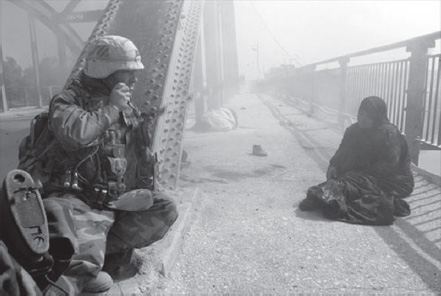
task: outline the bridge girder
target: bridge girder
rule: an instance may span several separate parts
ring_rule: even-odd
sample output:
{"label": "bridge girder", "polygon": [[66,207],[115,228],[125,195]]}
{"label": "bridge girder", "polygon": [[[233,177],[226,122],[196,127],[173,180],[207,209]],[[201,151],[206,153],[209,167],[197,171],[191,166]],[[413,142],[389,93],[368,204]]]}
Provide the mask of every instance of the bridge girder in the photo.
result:
{"label": "bridge girder", "polygon": [[28,12],[40,21],[45,25],[52,31],[57,35],[61,34],[64,38],[67,47],[69,47],[74,55],[80,53],[84,45],[83,41],[73,28],[67,23],[59,22],[58,13],[47,3],[43,0],[6,0]]}

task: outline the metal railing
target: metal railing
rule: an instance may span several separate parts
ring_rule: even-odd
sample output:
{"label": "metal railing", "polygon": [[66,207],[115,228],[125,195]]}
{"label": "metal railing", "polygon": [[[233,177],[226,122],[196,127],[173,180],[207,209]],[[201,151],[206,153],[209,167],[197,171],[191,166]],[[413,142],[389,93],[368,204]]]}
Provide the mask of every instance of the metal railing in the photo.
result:
{"label": "metal railing", "polygon": [[423,110],[423,128],[421,138],[422,141],[431,145],[436,145],[441,148],[441,95],[440,91],[441,71],[441,54],[429,56],[428,61],[428,70],[426,84],[426,96],[424,97]]}
{"label": "metal railing", "polygon": [[[8,94],[7,98],[7,102],[8,110],[3,110],[3,112],[7,112],[9,109],[22,108],[32,107],[36,107],[40,108],[48,106],[50,101],[53,96],[61,91],[63,87],[61,86],[41,86],[38,88],[34,85],[25,85],[17,87],[16,86],[12,87],[6,86],[5,89],[5,93]],[[14,92],[13,96],[10,92]]]}
{"label": "metal railing", "polygon": [[[441,149],[441,99],[440,84],[441,76],[440,58],[441,54],[428,55],[428,49],[435,46],[435,41],[441,39],[441,31],[392,44],[342,56],[294,69],[282,68],[278,71],[266,75],[262,83],[267,90],[308,102],[310,107],[309,113],[314,114],[320,109],[333,110],[337,116],[337,123],[344,129],[349,118],[351,123],[356,116],[361,100],[368,96],[380,96],[387,102],[389,119],[405,134],[409,144],[413,162],[417,165],[419,151],[422,147],[426,149]],[[375,54],[382,54],[404,48],[411,55],[407,58],[391,61],[350,65],[354,58],[371,57]]]}

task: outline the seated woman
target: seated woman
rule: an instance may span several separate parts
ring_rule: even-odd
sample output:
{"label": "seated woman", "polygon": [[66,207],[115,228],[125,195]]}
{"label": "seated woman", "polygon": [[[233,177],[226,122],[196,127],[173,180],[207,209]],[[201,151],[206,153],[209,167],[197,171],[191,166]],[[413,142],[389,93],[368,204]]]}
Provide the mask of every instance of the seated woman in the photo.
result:
{"label": "seated woman", "polygon": [[410,207],[403,199],[412,193],[414,186],[414,181],[410,165],[410,159],[407,144],[404,137],[396,126],[390,123],[387,117],[387,105],[380,97],[371,96],[364,99],[361,103],[357,117],[358,122],[347,128],[340,145],[330,162],[326,177],[327,181],[308,189],[307,196],[300,204],[299,208],[304,211],[322,209],[325,216],[330,219],[352,223],[376,225],[389,225],[393,223],[395,216],[406,216],[410,214]]}

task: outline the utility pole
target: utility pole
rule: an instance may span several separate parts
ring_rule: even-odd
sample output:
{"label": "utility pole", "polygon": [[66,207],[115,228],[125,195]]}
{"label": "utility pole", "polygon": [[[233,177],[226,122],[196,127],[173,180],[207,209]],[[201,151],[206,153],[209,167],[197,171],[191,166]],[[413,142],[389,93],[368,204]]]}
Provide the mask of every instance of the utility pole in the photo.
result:
{"label": "utility pole", "polygon": [[257,42],[255,47],[252,48],[252,50],[256,52],[256,61],[257,77],[257,81],[260,77],[260,73],[259,56],[259,43]]}

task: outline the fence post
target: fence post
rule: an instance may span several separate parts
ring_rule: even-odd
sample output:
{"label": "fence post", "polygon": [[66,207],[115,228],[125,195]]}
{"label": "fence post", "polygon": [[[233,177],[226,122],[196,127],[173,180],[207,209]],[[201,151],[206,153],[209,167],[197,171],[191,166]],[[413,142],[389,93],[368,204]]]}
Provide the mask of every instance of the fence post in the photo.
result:
{"label": "fence post", "polygon": [[343,58],[338,61],[340,66],[339,95],[340,99],[339,106],[338,123],[341,128],[344,129],[345,125],[345,116],[344,118],[346,99],[346,82],[347,66],[350,60],[350,58],[345,57],[347,58]]}
{"label": "fence post", "polygon": [[417,166],[420,148],[420,143],[418,140],[422,136],[423,122],[424,102],[426,94],[426,82],[428,67],[428,62],[427,58],[428,48],[435,46],[435,41],[433,40],[415,40],[407,45],[406,51],[411,53],[410,59],[409,70],[407,95],[405,131],[404,131],[409,148],[411,160]]}
{"label": "fence post", "polygon": [[1,93],[3,109],[3,112],[7,112],[9,110],[8,103],[6,95],[5,86],[5,82],[6,82],[4,78],[5,74],[3,64],[3,63],[2,44],[0,39],[0,75]]}

